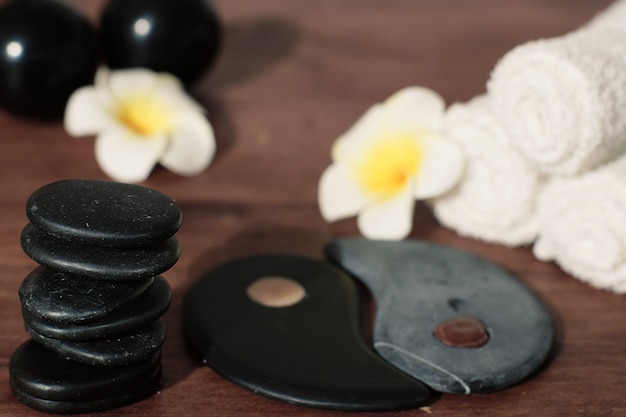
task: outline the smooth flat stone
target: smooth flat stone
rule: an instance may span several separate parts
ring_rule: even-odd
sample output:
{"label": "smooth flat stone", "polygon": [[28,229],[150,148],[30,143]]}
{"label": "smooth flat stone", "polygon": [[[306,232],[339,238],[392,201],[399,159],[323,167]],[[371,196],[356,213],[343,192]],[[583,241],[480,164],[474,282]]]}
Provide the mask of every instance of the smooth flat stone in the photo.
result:
{"label": "smooth flat stone", "polygon": [[431,400],[431,393],[425,385],[392,367],[367,347],[360,332],[358,288],[349,277],[325,263],[304,257],[288,255],[262,255],[237,260],[219,266],[200,277],[186,293],[183,306],[183,327],[191,348],[203,362],[225,378],[255,393],[294,404],[325,409],[360,411],[395,410],[422,406]]}
{"label": "smooth flat stone", "polygon": [[59,414],[79,414],[105,411],[115,409],[135,403],[145,399],[157,393],[160,382],[161,372],[159,371],[150,376],[148,381],[144,381],[142,387],[136,391],[122,394],[116,397],[112,397],[100,400],[77,402],[70,402],[46,400],[31,396],[12,387],[15,396],[18,400],[32,409],[46,413]]}
{"label": "smooth flat stone", "polygon": [[160,350],[165,338],[165,326],[162,320],[158,320],[136,332],[112,337],[80,342],[48,338],[36,332],[26,325],[26,329],[31,337],[45,347],[68,359],[89,365],[108,366],[121,366],[133,364],[145,360]]}
{"label": "smooth flat stone", "polygon": [[[328,257],[350,274],[363,282],[372,292],[377,306],[374,323],[374,347],[383,358],[438,391],[450,393],[480,393],[498,390],[519,382],[530,375],[546,360],[554,340],[553,322],[549,312],[539,299],[521,282],[500,267],[478,256],[433,244],[414,241],[387,242],[358,239],[340,239],[331,243],[326,249]],[[488,340],[484,340],[483,324]]]}
{"label": "smooth flat stone", "polygon": [[62,358],[55,352],[32,340],[28,340],[18,347],[12,356],[9,367],[12,386],[31,396],[47,400],[73,402],[98,400],[108,396],[117,396],[133,389],[161,368],[160,359],[160,353],[156,353],[145,360],[132,365],[116,367],[108,367],[92,366]]}
{"label": "smooth flat stone", "polygon": [[97,180],[73,180],[55,182],[44,186],[33,193],[27,201],[26,213],[31,223],[57,237],[91,245],[125,248],[135,248],[150,246],[173,236],[180,226],[182,218],[178,205],[172,198],[158,191],[139,185]]}
{"label": "smooth flat stone", "polygon": [[133,301],[124,305],[107,316],[86,322],[74,323],[69,323],[51,320],[30,314],[28,310],[23,309],[22,313],[26,326],[40,335],[50,338],[63,340],[84,341],[103,338],[130,332],[144,327],[160,318],[168,310],[172,297],[171,288],[165,279],[159,276],[154,279],[154,284]]}
{"label": "smooth flat stone", "polygon": [[29,257],[39,264],[96,279],[113,280],[139,280],[159,275],[173,266],[178,259],[180,251],[177,239],[173,237],[149,247],[130,249],[126,249],[96,246],[92,246],[57,238],[49,234],[29,223],[23,230],[21,237],[21,244],[24,251]]}
{"label": "smooth flat stone", "polygon": [[141,400],[157,392],[160,384],[161,374],[160,354],[156,353],[144,361],[132,365],[120,367],[109,367],[91,366],[61,358],[58,354],[45,348],[37,342],[30,340],[20,346],[14,353],[9,363],[11,388],[17,399],[32,408],[49,413],[82,413],[102,411],[127,405]]}
{"label": "smooth flat stone", "polygon": [[55,322],[72,323],[84,322],[100,318],[109,314],[136,299],[153,284],[154,278],[147,278],[142,280],[122,281],[110,281],[89,279],[83,276],[42,266],[34,270],[23,280],[18,292],[22,307],[34,316]]}

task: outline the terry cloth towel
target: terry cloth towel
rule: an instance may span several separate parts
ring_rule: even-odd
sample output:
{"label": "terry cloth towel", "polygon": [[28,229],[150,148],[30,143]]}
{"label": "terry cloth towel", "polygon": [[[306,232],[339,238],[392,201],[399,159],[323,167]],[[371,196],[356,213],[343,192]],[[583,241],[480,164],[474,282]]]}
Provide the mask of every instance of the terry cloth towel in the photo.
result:
{"label": "terry cloth towel", "polygon": [[[594,24],[558,38],[537,40],[518,46],[506,54],[496,65],[487,84],[487,88],[499,118],[510,134],[511,142],[525,157],[545,173],[563,175],[579,174],[608,160],[616,153],[622,152],[626,142],[626,119],[624,112],[626,105],[626,31],[609,30],[608,26],[613,20],[605,15],[603,20],[599,18]],[[604,31],[603,21],[607,26]]]}
{"label": "terry cloth towel", "polygon": [[555,260],[566,272],[596,287],[626,294],[626,155],[597,169],[577,177],[554,177],[544,187],[540,194],[537,207],[540,230],[540,235],[533,248],[535,256],[542,260]]}
{"label": "terry cloth towel", "polygon": [[596,29],[604,30],[606,29],[626,32],[626,0],[618,0],[603,11],[599,13],[588,23],[587,27],[591,29]]}
{"label": "terry cloth towel", "polygon": [[536,238],[538,227],[535,214],[535,200],[542,181],[537,172],[509,143],[506,132],[495,119],[487,96],[480,96],[464,104],[454,104],[447,110],[444,125],[444,130],[446,137],[458,144],[464,151],[466,156],[466,169],[460,183],[448,193],[431,201],[435,215],[442,224],[456,231],[460,234],[488,242],[514,246],[529,244]]}

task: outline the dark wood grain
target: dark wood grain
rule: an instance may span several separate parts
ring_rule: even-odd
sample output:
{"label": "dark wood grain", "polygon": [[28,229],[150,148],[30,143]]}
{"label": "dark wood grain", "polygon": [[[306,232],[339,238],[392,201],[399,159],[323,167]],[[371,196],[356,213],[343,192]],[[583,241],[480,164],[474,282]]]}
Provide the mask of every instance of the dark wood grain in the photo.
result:
{"label": "dark wood grain", "polygon": [[[353,218],[328,225],[319,216],[315,197],[319,175],[330,162],[329,149],[334,139],[354,122],[367,107],[403,87],[418,84],[438,90],[448,102],[463,101],[483,92],[488,75],[499,57],[514,46],[533,38],[555,36],[574,29],[608,4],[610,0],[469,0],[220,0],[215,2],[225,26],[226,40],[219,64],[193,91],[205,106],[218,135],[219,155],[209,170],[195,178],[182,178],[158,168],[145,184],[176,197],[184,213],[184,224],[178,235],[183,250],[179,263],[165,275],[174,289],[173,305],[165,317],[169,332],[163,353],[164,376],[162,392],[146,401],[102,414],[109,416],[348,416],[357,414],[308,409],[272,401],[234,386],[197,362],[186,349],[180,325],[180,307],[184,292],[203,270],[239,255],[271,251],[289,251],[321,258],[321,247],[333,237],[358,234]],[[487,395],[443,395],[426,410],[409,410],[395,415],[453,417],[474,416],[626,416],[626,398],[622,384],[626,377],[626,298],[590,288],[562,272],[556,265],[535,260],[528,248],[510,249],[463,238],[438,225],[425,205],[417,207],[413,237],[464,249],[482,255],[512,271],[544,298],[558,322],[558,347],[550,363],[534,377],[510,389]],[[93,138],[71,139],[58,123],[37,124],[0,112],[0,416],[20,417],[41,415],[15,401],[8,386],[8,361],[14,349],[27,338],[22,324],[17,289],[24,276],[36,266],[20,249],[19,234],[26,221],[24,207],[27,196],[41,185],[64,178],[105,178],[94,161]],[[103,0],[77,0],[73,2],[95,22]],[[369,413],[371,417],[391,414]]]}

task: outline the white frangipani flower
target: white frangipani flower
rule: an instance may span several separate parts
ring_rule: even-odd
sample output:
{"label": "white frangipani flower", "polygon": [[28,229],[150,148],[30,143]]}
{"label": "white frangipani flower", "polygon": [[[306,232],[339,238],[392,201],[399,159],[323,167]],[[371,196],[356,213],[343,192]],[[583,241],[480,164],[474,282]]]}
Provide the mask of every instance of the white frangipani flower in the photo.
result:
{"label": "white frangipani flower", "polygon": [[396,92],[383,103],[374,105],[345,133],[335,141],[331,154],[333,163],[323,173],[320,180],[318,198],[321,214],[326,221],[333,221],[356,215],[359,229],[364,236],[371,239],[398,240],[406,237],[412,228],[415,199],[431,198],[444,193],[454,186],[462,176],[464,165],[464,157],[460,148],[438,135],[442,127],[445,107],[444,100],[436,93],[423,87],[409,87]]}
{"label": "white frangipani flower", "polygon": [[134,69],[111,71],[101,67],[96,76],[95,85],[80,88],[72,94],[66,107],[64,124],[67,132],[73,136],[96,135],[95,155],[98,163],[104,172],[113,179],[122,182],[141,182],[148,178],[157,162],[177,174],[189,176],[199,174],[211,163],[215,152],[215,140],[212,127],[206,118],[200,105],[187,95],[181,83],[173,76],[140,68]]}

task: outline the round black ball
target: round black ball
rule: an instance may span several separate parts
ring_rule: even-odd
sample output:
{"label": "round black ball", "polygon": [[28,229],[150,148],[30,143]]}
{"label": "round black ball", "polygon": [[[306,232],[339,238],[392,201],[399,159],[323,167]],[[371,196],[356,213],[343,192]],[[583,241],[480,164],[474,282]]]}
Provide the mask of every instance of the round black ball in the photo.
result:
{"label": "round black ball", "polygon": [[88,21],[74,9],[60,2],[52,0],[11,0],[0,6],[0,105],[6,110],[26,117],[41,118],[57,118],[63,114],[67,100],[72,92],[79,87],[91,83],[97,66],[98,56],[97,36]]}
{"label": "round black ball", "polygon": [[116,69],[138,67],[144,67],[160,72],[167,72],[177,76],[187,87],[201,77],[215,61],[220,44],[221,32],[218,18],[214,10],[207,0],[111,0],[106,4],[101,17],[101,34],[104,57],[109,67]]}

